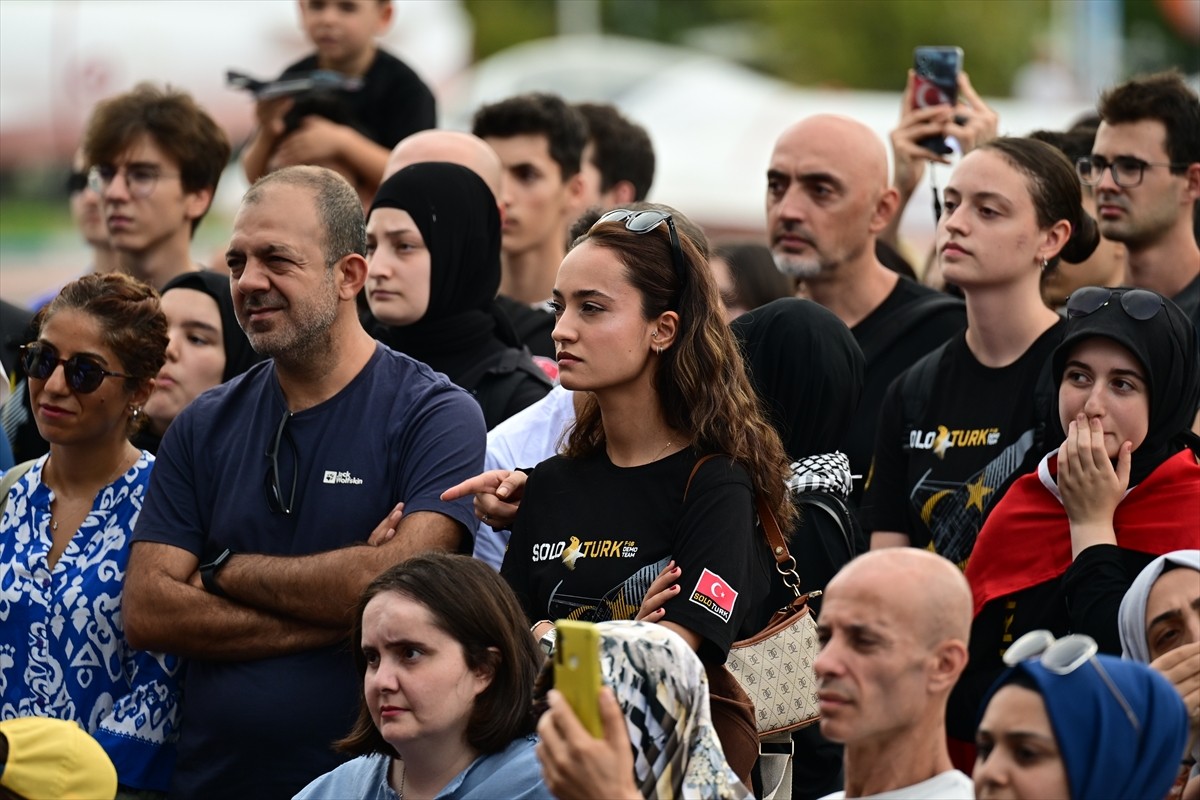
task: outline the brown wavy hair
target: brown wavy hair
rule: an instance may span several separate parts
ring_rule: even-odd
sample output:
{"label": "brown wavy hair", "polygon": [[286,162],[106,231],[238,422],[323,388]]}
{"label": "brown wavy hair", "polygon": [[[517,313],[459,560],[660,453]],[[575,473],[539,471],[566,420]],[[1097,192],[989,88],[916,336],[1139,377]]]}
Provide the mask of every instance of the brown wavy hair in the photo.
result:
{"label": "brown wavy hair", "polygon": [[[168,343],[168,326],[157,291],[140,281],[123,273],[96,274],[92,273],[67,284],[54,299],[40,310],[33,320],[33,329],[39,335],[47,321],[55,314],[66,309],[74,309],[92,316],[100,323],[102,341],[121,361],[121,371],[130,377],[125,379],[125,390],[131,392],[136,391],[156,376],[165,362]],[[129,424],[128,433],[132,434],[146,422],[145,414],[140,414]]]}
{"label": "brown wavy hair", "polygon": [[[789,529],[794,515],[790,494],[785,487],[790,465],[777,431],[767,420],[747,376],[742,357],[724,319],[721,303],[709,265],[679,222],[676,227],[686,269],[682,282],[674,267],[667,225],[661,225],[641,235],[627,230],[620,220],[599,224],[574,243],[576,247],[586,241],[612,251],[625,267],[625,276],[642,297],[642,315],[647,322],[672,309],[680,315],[676,343],[662,352],[653,381],[666,423],[690,436],[695,454],[726,454],[748,471],[756,494],[766,499],[784,531]],[[564,457],[586,457],[601,451],[606,441],[598,403],[590,392],[563,446]]]}
{"label": "brown wavy hair", "polygon": [[[536,723],[532,714],[533,687],[544,657],[525,624],[525,615],[510,587],[493,568],[473,557],[432,552],[408,559],[382,573],[365,588],[357,607],[350,645],[361,681],[368,666],[361,648],[363,612],[371,599],[386,592],[395,592],[426,606],[438,627],[462,646],[467,667],[474,670],[485,668],[491,672],[492,681],[477,697],[466,729],[468,744],[483,754],[499,752],[519,737],[533,732]],[[360,694],[359,715],[350,733],[333,746],[352,755],[382,754],[395,758],[399,755],[375,727],[364,695]]]}

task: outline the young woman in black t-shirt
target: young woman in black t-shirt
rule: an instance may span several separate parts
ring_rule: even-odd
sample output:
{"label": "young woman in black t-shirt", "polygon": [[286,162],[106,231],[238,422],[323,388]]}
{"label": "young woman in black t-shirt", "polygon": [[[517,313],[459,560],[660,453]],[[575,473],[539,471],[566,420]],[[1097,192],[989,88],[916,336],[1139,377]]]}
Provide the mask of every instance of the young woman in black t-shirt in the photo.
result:
{"label": "young woman in black t-shirt", "polygon": [[1045,451],[1058,445],[1047,361],[1062,335],[1062,320],[1040,300],[1040,275],[1063,259],[1074,264],[1091,254],[1099,239],[1095,222],[1082,210],[1080,184],[1071,163],[1055,148],[1032,139],[1000,138],[981,146],[964,158],[949,181],[937,234],[937,251],[945,278],[964,290],[968,322],[966,330],[895,379],[882,409],[874,459],[866,488],[863,524],[872,534],[872,547],[912,545],[931,548],[965,568],[985,517],[1013,480],[1033,468]]}
{"label": "young woman in black t-shirt", "polygon": [[[589,394],[558,455],[540,464],[528,481],[507,471],[493,471],[453,489],[446,497],[475,492],[494,494],[503,485],[509,498],[524,493],[502,569],[541,638],[560,617],[593,621],[634,618],[653,580],[666,569],[673,572],[674,595],[652,619],[678,632],[708,665],[722,665],[732,642],[766,623],[765,593],[773,578],[773,561],[755,524],[754,499],[760,495],[787,530],[793,511],[785,486],[789,463],[777,433],[763,418],[723,314],[713,279],[701,254],[665,211],[614,211],[603,216],[562,261],[553,295],[557,321],[554,333],[562,385]],[[722,455],[695,468],[700,457]]]}

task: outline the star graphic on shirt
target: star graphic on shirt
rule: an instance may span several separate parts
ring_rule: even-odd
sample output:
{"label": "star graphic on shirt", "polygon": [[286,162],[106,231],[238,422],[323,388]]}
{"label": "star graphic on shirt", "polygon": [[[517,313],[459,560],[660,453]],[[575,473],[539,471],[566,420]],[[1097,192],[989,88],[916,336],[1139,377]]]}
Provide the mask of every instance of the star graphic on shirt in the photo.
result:
{"label": "star graphic on shirt", "polygon": [[944,459],[946,448],[953,446],[950,440],[950,431],[944,426],[938,425],[938,432],[933,445],[933,451],[940,459]]}
{"label": "star graphic on shirt", "polygon": [[974,483],[967,483],[966,487],[969,493],[969,498],[964,506],[968,509],[974,506],[983,514],[983,501],[986,496],[995,490],[983,484],[985,476],[982,473]]}
{"label": "star graphic on shirt", "polygon": [[570,570],[574,570],[576,565],[575,563],[581,556],[581,542],[576,536],[571,536],[569,544],[565,550],[562,559],[563,564]]}

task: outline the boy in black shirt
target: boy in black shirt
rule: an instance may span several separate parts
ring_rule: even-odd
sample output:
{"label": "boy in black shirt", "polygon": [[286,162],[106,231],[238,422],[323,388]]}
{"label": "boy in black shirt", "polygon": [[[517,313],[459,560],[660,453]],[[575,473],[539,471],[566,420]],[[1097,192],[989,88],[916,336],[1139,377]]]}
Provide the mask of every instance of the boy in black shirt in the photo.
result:
{"label": "boy in black shirt", "polygon": [[[394,10],[390,0],[299,0],[301,19],[306,34],[316,47],[316,52],[283,70],[282,78],[320,70],[330,70],[363,80],[358,91],[333,90],[291,130],[285,118],[301,98],[280,98],[258,102],[256,110],[260,127],[243,151],[243,168],[249,182],[278,167],[300,164],[320,165],[333,168],[349,180],[362,197],[371,198],[377,188],[391,147],[407,135],[436,126],[435,100],[430,90],[410,67],[375,44],[375,38],[388,30]],[[331,114],[322,109],[330,102],[340,104],[343,113]]]}

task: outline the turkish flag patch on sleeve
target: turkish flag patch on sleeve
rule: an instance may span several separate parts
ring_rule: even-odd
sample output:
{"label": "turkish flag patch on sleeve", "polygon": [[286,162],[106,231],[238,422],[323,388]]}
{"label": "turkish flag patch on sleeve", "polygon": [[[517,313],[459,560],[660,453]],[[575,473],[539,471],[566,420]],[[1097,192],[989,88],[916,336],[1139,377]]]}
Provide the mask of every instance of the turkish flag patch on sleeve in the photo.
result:
{"label": "turkish flag patch on sleeve", "polygon": [[705,568],[700,577],[690,598],[691,602],[696,603],[720,618],[723,622],[728,622],[738,596],[737,592],[717,574]]}

